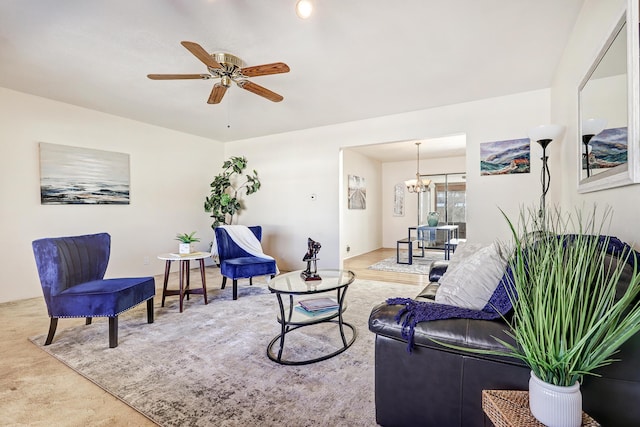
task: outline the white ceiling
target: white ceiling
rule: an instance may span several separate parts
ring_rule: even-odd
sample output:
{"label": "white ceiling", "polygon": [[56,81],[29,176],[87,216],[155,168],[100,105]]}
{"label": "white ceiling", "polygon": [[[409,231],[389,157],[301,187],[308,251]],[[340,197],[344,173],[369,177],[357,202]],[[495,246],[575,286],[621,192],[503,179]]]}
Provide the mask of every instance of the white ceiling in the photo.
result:
{"label": "white ceiling", "polygon": [[368,157],[381,162],[393,162],[409,160],[416,160],[418,153],[416,143],[420,141],[420,159],[427,159],[451,157],[466,156],[466,136],[461,134],[437,138],[431,138],[427,140],[404,141],[349,147],[349,150],[354,151]]}
{"label": "white ceiling", "polygon": [[[584,0],[403,0],[315,0],[314,14],[307,20],[300,20],[294,13],[295,0],[1,0],[0,5],[0,86],[221,141],[229,141],[417,110],[550,87],[554,71]],[[206,104],[214,80],[153,81],[146,78],[148,73],[206,73],[205,66],[180,44],[181,40],[195,41],[209,51],[226,51],[241,57],[249,66],[281,61],[290,65],[290,73],[251,78],[255,82],[284,96],[284,101],[277,104],[232,85],[219,106]]]}

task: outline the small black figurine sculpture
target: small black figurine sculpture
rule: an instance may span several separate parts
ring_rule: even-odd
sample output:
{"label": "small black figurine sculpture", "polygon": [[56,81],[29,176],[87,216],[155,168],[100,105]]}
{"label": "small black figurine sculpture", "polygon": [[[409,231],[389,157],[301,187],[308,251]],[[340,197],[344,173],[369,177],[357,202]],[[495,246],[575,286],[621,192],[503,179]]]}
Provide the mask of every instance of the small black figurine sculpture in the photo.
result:
{"label": "small black figurine sculpture", "polygon": [[303,260],[307,262],[307,268],[300,274],[302,278],[306,281],[317,280],[321,280],[321,277],[317,273],[317,254],[321,247],[320,243],[308,238],[308,249],[306,254],[304,255]]}

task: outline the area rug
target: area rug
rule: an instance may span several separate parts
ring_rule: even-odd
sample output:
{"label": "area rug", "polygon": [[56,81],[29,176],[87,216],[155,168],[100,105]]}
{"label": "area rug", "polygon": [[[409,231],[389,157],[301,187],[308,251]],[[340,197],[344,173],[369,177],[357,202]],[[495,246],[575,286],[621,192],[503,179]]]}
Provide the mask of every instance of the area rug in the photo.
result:
{"label": "area rug", "polygon": [[[239,286],[239,300],[232,300],[230,291],[210,290],[208,306],[198,296],[186,302],[184,312],[179,314],[177,298],[170,299],[164,308],[156,307],[154,324],[147,324],[144,307],[124,313],[119,318],[119,347],[108,349],[107,321],[95,318],[92,325],[65,329],[63,320],[51,345],[43,347],[44,335],[31,338],[32,342],[102,388],[162,426],[337,426],[375,426],[374,383],[374,334],[368,331],[368,317],[372,308],[390,297],[413,297],[417,292],[416,286],[364,280],[357,280],[348,288],[345,320],[356,327],[357,339],[348,350],[328,360],[304,366],[285,366],[274,363],[266,355],[267,344],[281,331],[276,319],[277,304],[275,296],[267,291],[265,285]],[[287,336],[283,356],[294,359],[317,356],[338,346],[339,336],[336,325],[324,324],[302,328]]]}
{"label": "area rug", "polygon": [[[368,269],[403,273],[418,274],[428,274],[432,262],[436,260],[444,260],[444,252],[440,251],[425,251],[425,257],[414,257],[411,265],[407,264],[398,264],[396,261],[396,257],[387,258],[368,267]],[[406,252],[401,255],[401,260],[407,260]]]}

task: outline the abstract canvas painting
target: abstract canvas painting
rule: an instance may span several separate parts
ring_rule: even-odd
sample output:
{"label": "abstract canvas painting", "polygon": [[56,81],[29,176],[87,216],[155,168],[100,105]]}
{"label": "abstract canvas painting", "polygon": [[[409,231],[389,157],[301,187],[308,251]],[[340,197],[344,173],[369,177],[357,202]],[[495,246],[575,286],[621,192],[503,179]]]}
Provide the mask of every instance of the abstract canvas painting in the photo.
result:
{"label": "abstract canvas painting", "polygon": [[522,138],[522,139],[488,142],[480,144],[480,157],[481,163],[480,167],[481,175],[496,175],[522,173],[530,173],[530,142],[529,138]]}
{"label": "abstract canvas painting", "polygon": [[54,144],[40,142],[40,172],[41,204],[129,204],[129,189],[130,183],[129,158],[128,154]]}
{"label": "abstract canvas painting", "polygon": [[393,216],[404,216],[404,212],[405,202],[404,200],[405,196],[405,186],[403,183],[399,183],[394,186],[394,207]]}
{"label": "abstract canvas painting", "polygon": [[353,175],[348,175],[348,209],[359,209],[361,210],[366,209],[366,193],[365,178]]}

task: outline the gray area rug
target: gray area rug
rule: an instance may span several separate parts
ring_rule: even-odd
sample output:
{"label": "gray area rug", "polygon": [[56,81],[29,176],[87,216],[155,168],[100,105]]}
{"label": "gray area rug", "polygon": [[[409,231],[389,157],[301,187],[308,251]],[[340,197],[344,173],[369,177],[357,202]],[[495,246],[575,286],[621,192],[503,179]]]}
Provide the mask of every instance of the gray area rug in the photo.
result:
{"label": "gray area rug", "polygon": [[[428,274],[429,272],[431,263],[436,260],[444,260],[444,251],[425,251],[425,258],[414,257],[411,265],[407,264],[398,264],[396,261],[396,257],[387,258],[368,267],[368,269],[403,273],[420,274]],[[406,251],[401,254],[401,261],[407,259]],[[419,250],[413,252],[420,254]]]}
{"label": "gray area rug", "polygon": [[[155,323],[147,325],[144,304],[119,316],[119,347],[109,350],[106,318],[96,318],[92,325],[65,329],[62,319],[52,345],[43,347],[45,335],[30,338],[32,342],[82,375],[162,426],[375,426],[374,383],[374,334],[368,331],[368,317],[372,307],[390,297],[413,297],[418,292],[415,286],[356,279],[346,294],[348,306],[343,318],[357,328],[357,340],[348,350],[326,361],[304,366],[283,366],[268,360],[266,346],[281,331],[276,319],[277,304],[275,296],[268,292],[265,285],[239,286],[239,299],[233,302],[230,291],[209,290],[210,303],[205,306],[200,296],[192,296],[183,313],[179,313],[177,298],[168,299],[165,308],[158,307],[160,297],[156,296]],[[335,325],[327,324],[303,328],[288,335],[283,356],[295,359],[319,356],[319,352],[330,352],[338,346],[339,334]]]}

